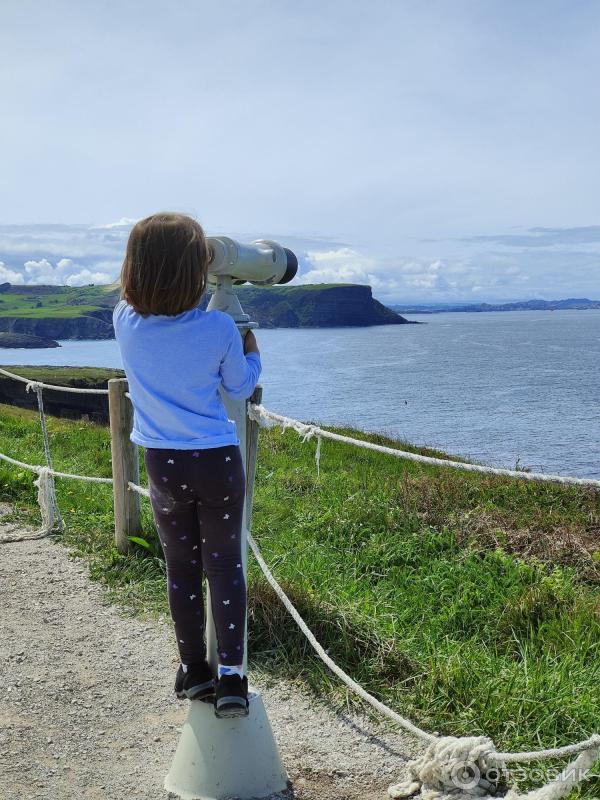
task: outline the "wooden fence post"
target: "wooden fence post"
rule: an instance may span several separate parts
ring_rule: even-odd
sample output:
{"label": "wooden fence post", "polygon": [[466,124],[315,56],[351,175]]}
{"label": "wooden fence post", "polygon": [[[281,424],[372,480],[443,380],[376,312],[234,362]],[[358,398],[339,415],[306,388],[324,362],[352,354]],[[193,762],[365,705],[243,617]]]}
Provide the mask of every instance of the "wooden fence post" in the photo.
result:
{"label": "wooden fence post", "polygon": [[138,493],[128,490],[128,482],[139,484],[139,468],[137,447],[130,439],[133,421],[133,409],[129,400],[125,395],[129,386],[126,379],[110,379],[108,383],[112,465],[115,529],[115,542],[118,549],[122,554],[128,551],[130,543],[128,537],[140,533],[140,499]]}
{"label": "wooden fence post", "polygon": [[[260,428],[259,423],[249,417],[247,412],[246,431],[246,529],[251,532],[251,527],[253,504],[253,497],[256,469],[259,430]],[[260,404],[262,400],[262,387],[257,385],[252,395],[247,401],[247,405],[251,403]]]}

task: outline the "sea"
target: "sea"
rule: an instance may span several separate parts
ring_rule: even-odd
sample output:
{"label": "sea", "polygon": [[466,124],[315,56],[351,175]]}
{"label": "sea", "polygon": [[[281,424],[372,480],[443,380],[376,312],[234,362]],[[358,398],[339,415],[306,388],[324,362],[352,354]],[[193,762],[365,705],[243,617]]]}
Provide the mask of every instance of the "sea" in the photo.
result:
{"label": "sea", "polygon": [[[600,310],[562,310],[471,313],[459,312],[407,316],[424,324],[352,328],[256,330],[262,358],[263,405],[277,413],[322,425],[348,425],[368,432],[380,432],[414,444],[429,446],[488,465],[600,479]],[[0,350],[0,363],[7,365],[23,364],[121,367],[117,342],[110,341],[62,341],[60,349]]]}

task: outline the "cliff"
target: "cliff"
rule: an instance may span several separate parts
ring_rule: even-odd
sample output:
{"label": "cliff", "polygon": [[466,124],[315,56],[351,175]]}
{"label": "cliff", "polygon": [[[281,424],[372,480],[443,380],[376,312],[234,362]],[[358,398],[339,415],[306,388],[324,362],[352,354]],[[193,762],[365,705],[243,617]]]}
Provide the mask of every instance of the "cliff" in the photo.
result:
{"label": "cliff", "polygon": [[238,294],[244,311],[263,328],[292,327],[359,327],[375,325],[402,324],[411,324],[406,319],[373,298],[371,287],[367,285],[343,284],[316,284],[299,286],[277,286],[263,289],[249,285],[239,287]]}
{"label": "cliff", "polygon": [[[277,286],[265,288],[243,285],[237,288],[243,308],[262,328],[293,327],[350,327],[410,323],[406,319],[373,298],[371,286],[352,284],[313,284],[315,285]],[[114,286],[63,287],[43,286],[14,286],[3,283],[0,287],[0,332],[27,334],[53,339],[107,339],[115,337],[112,326],[112,310],[119,297],[119,290]]]}
{"label": "cliff", "polygon": [[[60,386],[106,389],[108,379],[125,376],[121,370],[89,367],[59,367],[45,366],[37,367],[16,365],[6,367],[7,370],[30,380],[38,380]],[[108,400],[107,395],[71,393],[46,389],[44,393],[44,408],[47,413],[57,416],[71,418],[86,418],[92,421],[106,424],[109,418],[108,411]],[[35,392],[26,392],[24,384],[6,376],[0,374],[0,403],[8,404],[33,410],[37,409],[37,398]]]}
{"label": "cliff", "polygon": [[48,339],[107,339],[114,338],[112,323],[112,309],[99,309],[77,315],[63,316],[56,315],[45,317],[37,314],[30,317],[22,315],[16,316],[0,316],[0,332],[7,332],[21,334],[27,334]]}
{"label": "cliff", "polygon": [[28,334],[0,332],[0,348],[15,348],[26,349],[55,348],[60,347],[59,343],[51,339]]}

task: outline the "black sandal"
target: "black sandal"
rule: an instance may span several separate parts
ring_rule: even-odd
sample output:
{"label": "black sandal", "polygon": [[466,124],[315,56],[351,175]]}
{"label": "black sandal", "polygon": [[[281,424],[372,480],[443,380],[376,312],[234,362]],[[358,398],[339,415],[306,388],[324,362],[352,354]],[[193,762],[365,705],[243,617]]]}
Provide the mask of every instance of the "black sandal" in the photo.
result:
{"label": "black sandal", "polygon": [[174,690],[178,698],[182,699],[185,698],[192,700],[205,699],[213,696],[215,691],[215,679],[211,668],[207,661],[189,665],[185,674],[180,664],[176,677]]}
{"label": "black sandal", "polygon": [[248,686],[247,676],[241,677],[237,674],[231,674],[229,675],[223,675],[218,679],[215,692],[214,703],[214,707],[215,715],[220,718],[229,718],[249,715]]}

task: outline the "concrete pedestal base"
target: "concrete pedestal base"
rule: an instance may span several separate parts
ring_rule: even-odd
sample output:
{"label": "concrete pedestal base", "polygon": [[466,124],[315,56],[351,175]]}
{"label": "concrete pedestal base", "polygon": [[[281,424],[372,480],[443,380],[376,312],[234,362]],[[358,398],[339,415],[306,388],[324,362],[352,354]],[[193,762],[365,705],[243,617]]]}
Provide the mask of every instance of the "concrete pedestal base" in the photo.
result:
{"label": "concrete pedestal base", "polygon": [[249,688],[249,716],[231,719],[220,719],[215,716],[212,701],[191,701],[188,714],[171,768],[165,780],[164,788],[186,800],[224,800],[228,798],[261,798],[287,788],[288,781],[260,695],[256,690]]}

